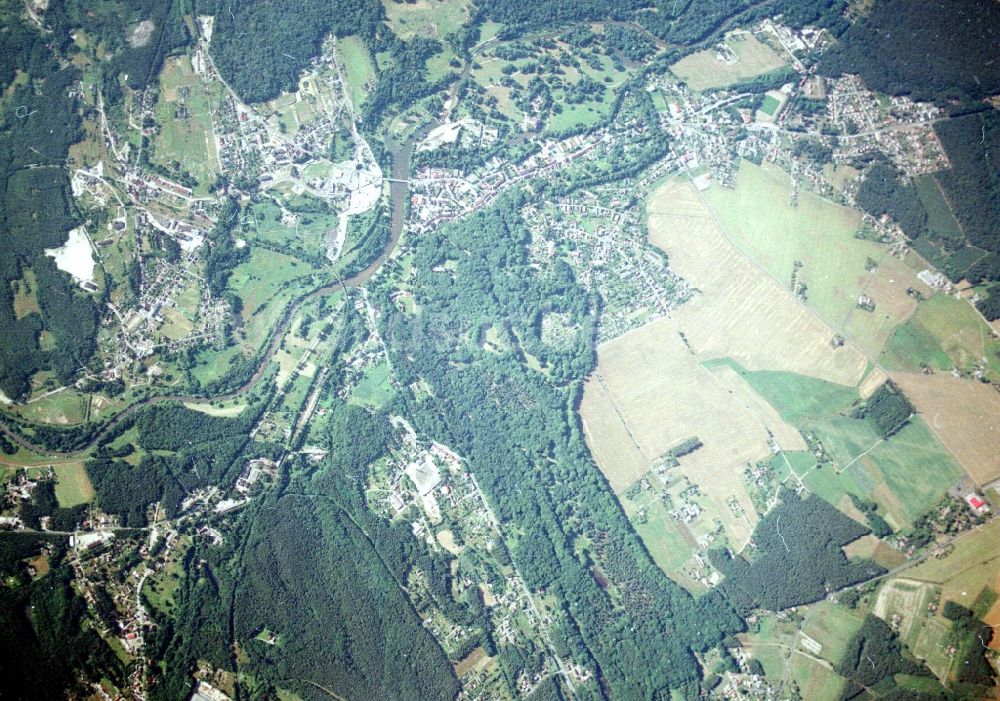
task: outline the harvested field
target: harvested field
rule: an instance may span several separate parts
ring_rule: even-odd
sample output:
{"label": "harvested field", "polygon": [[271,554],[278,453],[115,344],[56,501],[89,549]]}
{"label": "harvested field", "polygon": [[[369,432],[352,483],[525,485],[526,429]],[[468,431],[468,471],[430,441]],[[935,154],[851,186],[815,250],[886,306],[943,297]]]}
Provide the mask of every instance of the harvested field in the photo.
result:
{"label": "harvested field", "polygon": [[592,378],[587,384],[580,407],[581,418],[587,442],[594,457],[616,494],[622,493],[651,469],[651,465],[642,455],[623,422],[616,412],[604,386]]}
{"label": "harvested field", "polygon": [[[869,559],[874,561],[887,569],[891,569],[905,562],[905,555],[899,551],[887,545],[870,533],[852,542],[843,548],[845,555],[850,559]],[[863,523],[864,519],[856,519]]]}
{"label": "harvested field", "polygon": [[[693,437],[698,437],[704,446],[679,459],[682,472],[705,492],[733,542],[741,545],[749,536],[757,517],[740,475],[745,463],[769,455],[768,431],[788,450],[804,450],[803,438],[732,369],[724,366],[708,370],[697,361],[669,320],[661,319],[605,344],[598,348],[598,369],[585,388],[585,417],[596,409],[610,421],[613,416],[623,423],[616,440],[588,423],[588,437],[595,455],[608,478],[621,485],[625,480],[605,464],[603,457],[621,450],[623,432],[629,436],[647,463],[654,463],[674,447]],[[747,517],[736,516],[725,502],[735,496]],[[629,461],[639,469],[638,459]]]}
{"label": "harvested field", "polygon": [[668,253],[672,268],[700,291],[673,314],[677,324],[700,360],[730,357],[748,370],[780,370],[818,378],[843,385],[856,386],[863,376],[867,361],[862,354],[850,346],[832,347],[833,330],[731,244],[719,227],[711,211],[701,199],[691,183],[673,180],[656,191],[647,203],[650,241]]}
{"label": "harvested field", "polygon": [[941,442],[953,455],[973,480],[981,486],[1000,478],[1000,394],[991,386],[971,379],[957,378],[948,373],[925,374],[897,372],[890,375],[911,401]]}

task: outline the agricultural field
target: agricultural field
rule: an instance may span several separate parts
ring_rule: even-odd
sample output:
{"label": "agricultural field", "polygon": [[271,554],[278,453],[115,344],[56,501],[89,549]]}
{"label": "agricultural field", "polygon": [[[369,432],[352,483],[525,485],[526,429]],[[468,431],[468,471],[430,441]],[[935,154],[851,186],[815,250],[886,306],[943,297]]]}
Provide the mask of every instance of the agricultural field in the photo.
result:
{"label": "agricultural field", "polygon": [[941,442],[952,454],[972,479],[981,486],[1000,478],[1000,394],[990,385],[971,379],[954,377],[951,373],[938,373],[927,375],[920,373],[894,372],[891,377],[907,396]]}
{"label": "agricultural field", "polygon": [[348,96],[355,111],[361,107],[368,92],[374,86],[376,79],[376,68],[369,51],[360,38],[353,36],[338,40],[337,45],[343,63],[344,77],[347,84]]}
{"label": "agricultural field", "polygon": [[731,51],[736,60],[725,61],[720,59],[717,48],[709,49],[687,56],[671,66],[670,70],[692,90],[703,91],[725,87],[786,66],[786,60],[773,49],[748,32],[742,31],[732,33],[727,36],[724,43]]}
{"label": "agricultural field", "polygon": [[171,170],[182,170],[191,174],[203,188],[209,184],[219,171],[219,158],[212,125],[212,114],[220,97],[218,85],[203,83],[196,73],[188,56],[167,58],[160,78],[161,98],[156,107],[156,120],[160,128],[153,145],[153,152],[151,160]]}
{"label": "agricultural field", "polygon": [[896,529],[909,526],[939,500],[962,475],[961,468],[944,448],[936,440],[921,417],[915,417],[888,440],[882,440],[868,421],[841,416],[833,416],[809,425],[806,431],[816,434],[834,463],[808,473],[804,480],[807,487],[840,509],[848,492],[875,501],[888,523]]}
{"label": "agricultural field", "polygon": [[968,301],[939,292],[920,303],[911,319],[894,332],[881,359],[882,365],[888,369],[917,372],[926,367],[940,371],[946,371],[957,368],[964,373],[983,368],[990,379],[1000,379],[1000,340],[993,337],[991,329]]}
{"label": "agricultural field", "polygon": [[[830,202],[811,193],[800,192],[794,207],[787,175],[773,167],[762,167],[743,161],[737,174],[735,189],[712,188],[703,195],[733,243],[787,290],[793,283],[806,285],[805,299],[827,322],[839,329],[869,355],[878,355],[894,328],[912,314],[918,303],[905,292],[910,287],[929,295],[929,290],[903,262],[889,255],[887,245],[855,238],[861,224],[861,213]],[[857,301],[861,293],[870,296],[877,306],[871,312],[858,308]]]}
{"label": "agricultural field", "polygon": [[92,501],[95,495],[94,489],[86,472],[83,462],[74,462],[53,466],[57,480],[55,488],[55,493],[60,506],[65,507],[74,506]]}
{"label": "agricultural field", "polygon": [[596,461],[616,494],[620,494],[650,471],[652,466],[640,451],[614,406],[606,388],[593,377],[586,385],[580,407],[580,415],[588,445]]}
{"label": "agricultural field", "polygon": [[[903,553],[889,546],[873,535],[869,534],[854,541],[843,548],[846,556],[850,559],[861,559],[872,560],[887,569],[891,569],[903,563],[906,559]],[[854,516],[856,520],[863,521],[863,514],[859,513]]]}
{"label": "agricultural field", "polygon": [[[741,478],[745,463],[770,455],[768,440],[772,434],[780,445],[794,451],[806,448],[801,436],[732,369],[724,366],[708,369],[701,365],[685,345],[679,333],[668,320],[658,320],[599,347],[597,371],[586,387],[583,414],[592,448],[605,475],[619,490],[647,472],[622,474],[620,462],[606,463],[606,457],[618,451],[622,434],[630,436],[646,464],[661,462],[669,450],[696,436],[704,445],[691,453],[678,458],[681,472],[706,494],[732,543],[742,545],[749,537],[757,516]],[[613,432],[595,432],[588,413],[600,414],[601,425],[618,419],[624,426]],[[726,502],[734,498],[743,512],[737,516]],[[636,459],[628,464],[636,472],[643,463]],[[587,398],[596,394],[596,402]]]}
{"label": "agricultural field", "polygon": [[649,240],[668,255],[673,269],[698,290],[698,294],[672,314],[697,358],[703,361],[729,357],[748,370],[771,370],[795,373],[850,387],[855,387],[864,375],[867,363],[865,356],[849,345],[834,348],[832,342],[835,332],[795,298],[790,292],[761,270],[726,238],[709,208],[691,183],[673,180],[656,190],[646,204],[649,221]]}
{"label": "agricultural field", "polygon": [[946,556],[931,558],[907,571],[907,577],[919,581],[940,585],[942,601],[950,599],[972,609],[985,588],[997,586],[997,574],[1000,569],[1000,551],[996,548],[1000,538],[1000,521],[993,520],[984,525],[963,534],[954,540]]}

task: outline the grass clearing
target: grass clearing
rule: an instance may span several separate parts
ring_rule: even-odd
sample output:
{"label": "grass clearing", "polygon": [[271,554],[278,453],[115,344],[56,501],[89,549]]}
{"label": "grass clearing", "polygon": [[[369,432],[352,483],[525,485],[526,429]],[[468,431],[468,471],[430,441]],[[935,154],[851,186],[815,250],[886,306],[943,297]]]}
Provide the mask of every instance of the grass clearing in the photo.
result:
{"label": "grass clearing", "polygon": [[343,61],[345,79],[350,101],[355,110],[359,109],[367,96],[369,90],[373,88],[376,80],[376,68],[368,49],[360,38],[356,36],[351,36],[338,40],[337,46]]}
{"label": "grass clearing", "polygon": [[235,400],[217,405],[195,402],[185,402],[183,403],[186,408],[214,417],[232,418],[240,415],[248,406],[246,402]]}
{"label": "grass clearing", "polygon": [[822,645],[820,656],[833,664],[839,662],[845,651],[850,640],[861,627],[863,621],[861,617],[844,607],[828,601],[824,601],[809,607],[801,626],[801,631]]}
{"label": "grass clearing", "polygon": [[412,2],[396,2],[392,0],[383,0],[387,21],[394,34],[404,40],[419,36],[443,41],[446,36],[454,32],[469,22],[472,13],[470,0],[416,0]]}
{"label": "grass clearing", "polygon": [[[856,238],[855,234],[861,226],[861,214],[855,210],[840,206],[807,192],[800,192],[793,207],[788,174],[773,166],[759,166],[743,161],[737,174],[735,189],[712,188],[703,195],[736,245],[786,289],[791,289],[793,276],[797,284],[806,284],[806,303],[871,354],[878,354],[894,328],[914,311],[917,302],[905,293],[908,287],[929,291],[902,262],[888,255],[886,245]],[[877,305],[872,313],[857,308],[857,301],[862,292],[872,297]],[[869,260],[879,261],[879,267],[871,271]]]}
{"label": "grass clearing", "polygon": [[748,32],[733,32],[725,38],[725,44],[731,51],[736,60],[727,62],[720,59],[715,48],[698,52],[684,58],[670,66],[670,71],[687,84],[692,90],[701,91],[725,87],[783,67],[787,64],[786,60],[775,51]]}
{"label": "grass clearing", "polygon": [[385,361],[368,367],[363,378],[355,387],[350,399],[351,403],[377,407],[381,407],[388,403],[394,393],[390,380],[391,374],[389,366]]}
{"label": "grass clearing", "polygon": [[813,701],[839,701],[846,680],[811,657],[803,654],[793,654],[790,661],[790,672],[800,691],[801,698]]}
{"label": "grass clearing", "polygon": [[83,462],[76,462],[54,466],[57,479],[55,490],[56,497],[60,506],[69,507],[91,502],[95,495],[94,489],[90,481]]}
{"label": "grass clearing", "polygon": [[71,387],[62,390],[34,400],[29,403],[14,407],[16,413],[28,420],[43,424],[76,425],[86,421],[91,400],[91,395],[83,394]]}
{"label": "grass clearing", "polygon": [[762,272],[726,238],[716,222],[711,210],[690,182],[675,179],[656,190],[647,202],[650,241],[668,254],[673,269],[700,292],[674,312],[673,317],[691,347],[701,361],[729,357],[749,371],[766,370],[790,372],[852,387],[857,385],[865,371],[867,362],[863,355],[850,346],[834,348],[831,342],[834,332],[794,298],[790,291]]}

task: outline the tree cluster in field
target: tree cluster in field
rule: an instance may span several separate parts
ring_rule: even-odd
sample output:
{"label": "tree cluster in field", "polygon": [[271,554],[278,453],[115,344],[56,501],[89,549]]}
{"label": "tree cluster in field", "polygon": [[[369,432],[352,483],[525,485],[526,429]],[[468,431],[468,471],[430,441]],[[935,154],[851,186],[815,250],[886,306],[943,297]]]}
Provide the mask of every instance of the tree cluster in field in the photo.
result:
{"label": "tree cluster in field", "polygon": [[[953,622],[952,634],[958,648],[957,661],[956,683],[963,691],[972,692],[977,687],[992,687],[996,685],[996,674],[986,655],[987,651],[995,633],[993,626],[980,622],[972,610],[948,599],[942,609],[942,616]],[[986,697],[985,689],[979,689]]]}
{"label": "tree cluster in field", "polygon": [[860,497],[852,493],[848,494],[854,506],[865,515],[866,520],[874,535],[881,538],[892,535],[893,529],[877,511],[878,506],[874,501]]}
{"label": "tree cluster in field", "polygon": [[881,697],[919,701],[932,701],[943,698],[942,693],[912,691],[900,689],[895,682],[894,675],[901,674],[927,678],[928,683],[934,681],[930,671],[922,664],[913,659],[889,626],[881,619],[869,614],[865,618],[861,628],[850,640],[842,658],[835,666],[835,671],[848,680],[841,697],[841,701],[868,698],[867,689],[876,689]]}
{"label": "tree cluster in field", "polygon": [[712,562],[726,578],[716,589],[744,616],[756,607],[777,611],[823,599],[830,593],[884,573],[884,568],[869,561],[848,561],[842,547],[868,533],[868,529],[850,518],[819,497],[801,498],[787,489],[781,492],[782,503],[767,514],[756,526],[753,536],[755,547],[750,562],[740,556],[732,556],[725,551],[715,551],[712,555]]}
{"label": "tree cluster in field", "polygon": [[883,438],[888,438],[900,430],[915,412],[914,407],[894,383],[887,381],[870,397],[856,406],[852,413],[853,418],[865,419],[872,423],[876,429]]}

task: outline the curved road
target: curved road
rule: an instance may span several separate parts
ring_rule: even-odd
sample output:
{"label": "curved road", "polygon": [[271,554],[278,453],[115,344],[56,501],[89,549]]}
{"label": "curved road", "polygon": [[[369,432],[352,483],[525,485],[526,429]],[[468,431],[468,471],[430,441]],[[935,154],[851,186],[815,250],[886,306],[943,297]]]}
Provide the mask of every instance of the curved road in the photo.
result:
{"label": "curved road", "polygon": [[0,421],[0,432],[17,444],[41,455],[56,458],[65,458],[82,455],[106,434],[127,418],[146,406],[172,401],[202,404],[232,399],[248,391],[261,379],[296,313],[306,302],[332,293],[339,289],[356,288],[367,282],[381,267],[398,244],[404,224],[408,191],[409,161],[415,144],[423,135],[425,129],[418,129],[403,145],[393,150],[393,163],[390,184],[391,208],[391,237],[382,253],[363,270],[346,279],[323,285],[306,294],[290,304],[272,331],[269,342],[253,375],[241,386],[228,392],[209,396],[181,395],[157,395],[140,400],[126,408],[107,423],[85,444],[76,450],[64,452],[50,450],[43,445],[35,444]]}

